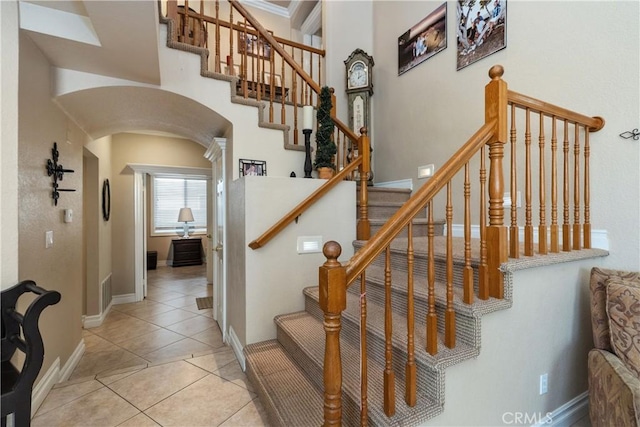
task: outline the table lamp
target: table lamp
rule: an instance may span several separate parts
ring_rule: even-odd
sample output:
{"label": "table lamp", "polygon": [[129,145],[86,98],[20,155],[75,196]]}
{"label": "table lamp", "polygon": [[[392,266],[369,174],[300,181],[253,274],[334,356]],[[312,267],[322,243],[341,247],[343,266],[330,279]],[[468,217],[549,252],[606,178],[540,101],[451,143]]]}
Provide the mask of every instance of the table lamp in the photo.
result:
{"label": "table lamp", "polygon": [[181,238],[189,238],[189,227],[188,222],[193,222],[194,218],[191,209],[187,207],[180,209],[179,214],[178,222],[184,222],[184,234]]}

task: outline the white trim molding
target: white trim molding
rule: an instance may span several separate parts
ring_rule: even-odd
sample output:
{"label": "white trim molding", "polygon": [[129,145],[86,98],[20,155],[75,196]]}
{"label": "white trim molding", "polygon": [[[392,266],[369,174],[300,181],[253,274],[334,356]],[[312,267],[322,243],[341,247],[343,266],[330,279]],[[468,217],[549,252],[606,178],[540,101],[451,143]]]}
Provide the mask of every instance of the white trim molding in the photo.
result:
{"label": "white trim molding", "polygon": [[588,415],[588,392],[586,391],[551,412],[548,417],[540,420],[531,427],[541,427],[545,426],[562,427],[568,427],[572,425],[582,418]]}
{"label": "white trim molding", "polygon": [[128,293],[130,294],[114,295],[113,294],[112,300],[112,304],[115,305],[125,304],[130,303],[137,302],[135,293]]}
{"label": "white trim molding", "polygon": [[248,6],[280,16],[287,18],[291,18],[290,17],[289,9],[268,2],[263,0],[241,0],[240,3],[244,5]]}
{"label": "white trim molding", "polygon": [[245,357],[243,351],[243,347],[239,339],[232,326],[229,327],[228,340],[230,345],[235,353],[236,357],[240,364],[243,372],[246,370],[246,364]]}
{"label": "white trim molding", "polygon": [[83,328],[88,329],[97,327],[101,325],[106,317],[110,311],[113,304],[113,298],[107,307],[105,311],[98,315],[87,316],[83,316]]}

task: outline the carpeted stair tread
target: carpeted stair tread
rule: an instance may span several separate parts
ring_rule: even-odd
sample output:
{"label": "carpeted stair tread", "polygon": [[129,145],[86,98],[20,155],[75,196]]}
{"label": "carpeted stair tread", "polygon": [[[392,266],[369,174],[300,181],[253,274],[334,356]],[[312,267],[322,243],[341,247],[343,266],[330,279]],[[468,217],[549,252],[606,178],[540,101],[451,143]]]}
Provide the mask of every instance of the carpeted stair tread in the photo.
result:
{"label": "carpeted stair tread", "polygon": [[315,427],[323,423],[323,396],[321,392],[310,380],[280,344],[275,339],[246,346],[244,350],[246,356],[247,374],[254,385],[269,417],[270,422],[277,426],[311,426]]}
{"label": "carpeted stair tread", "polygon": [[[418,400],[416,406],[412,408],[406,405],[402,397],[405,384],[401,376],[396,374],[395,380],[396,400],[396,414],[392,417],[387,417],[384,413],[382,405],[383,399],[383,374],[384,368],[382,364],[369,358],[368,363],[368,392],[369,424],[390,426],[397,425],[415,425],[437,415],[442,412],[442,405],[437,403],[433,398],[428,397],[426,393],[418,393]],[[275,320],[278,328],[290,338],[304,355],[315,366],[302,369],[311,374],[310,369],[317,370],[319,381],[322,381],[322,370],[324,355],[325,335],[322,322],[306,312],[299,312],[286,315],[276,316]],[[341,336],[341,357],[343,368],[343,403],[348,396],[352,403],[343,405],[343,415],[348,415],[348,419],[342,421],[347,425],[358,425],[358,415],[353,402],[357,405],[360,398],[360,356],[359,345]],[[345,409],[351,407],[350,412],[345,413]]]}
{"label": "carpeted stair tread", "polygon": [[[438,333],[438,352],[434,355],[430,355],[426,350],[426,329],[424,325],[424,319],[420,319],[416,316],[416,321],[414,329],[415,351],[415,357],[428,367],[434,369],[449,366],[477,356],[480,348],[475,348],[458,340],[455,347],[450,349],[444,345],[442,334]],[[371,302],[367,302],[367,328],[369,333],[375,335],[384,342],[385,336],[384,330],[385,314],[384,306]],[[407,328],[406,317],[393,311],[392,316],[392,339],[393,345],[406,355]],[[343,313],[343,318],[359,326],[360,322],[360,300],[358,295],[347,293],[347,308]],[[304,294],[317,302],[319,297],[318,287],[311,287],[304,290]],[[444,322],[440,318],[438,322]]]}

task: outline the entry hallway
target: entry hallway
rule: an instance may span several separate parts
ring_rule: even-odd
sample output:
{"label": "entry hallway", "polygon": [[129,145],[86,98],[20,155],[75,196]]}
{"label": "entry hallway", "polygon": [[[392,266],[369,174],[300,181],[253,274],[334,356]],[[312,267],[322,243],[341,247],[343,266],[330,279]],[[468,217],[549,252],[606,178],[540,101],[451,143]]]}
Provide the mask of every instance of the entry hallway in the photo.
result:
{"label": "entry hallway", "polygon": [[68,381],[56,385],[46,398],[31,422],[33,427],[72,426],[263,426],[267,425],[266,416],[231,348],[223,343],[220,331],[212,316],[212,309],[198,310],[195,298],[212,295],[212,286],[207,284],[204,266],[177,267],[162,267],[148,271],[148,298],[141,302],[114,306],[101,326],[84,330],[85,353]]}

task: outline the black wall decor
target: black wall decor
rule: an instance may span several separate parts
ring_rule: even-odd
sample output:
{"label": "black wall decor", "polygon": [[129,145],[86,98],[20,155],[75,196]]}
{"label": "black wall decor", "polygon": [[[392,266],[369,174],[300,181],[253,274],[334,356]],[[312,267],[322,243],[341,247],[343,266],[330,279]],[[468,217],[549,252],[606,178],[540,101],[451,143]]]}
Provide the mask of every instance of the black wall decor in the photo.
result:
{"label": "black wall decor", "polygon": [[54,205],[57,206],[57,202],[60,196],[59,192],[63,191],[68,192],[75,192],[75,189],[67,189],[59,188],[58,182],[63,180],[64,173],[74,173],[74,170],[68,169],[64,169],[63,165],[58,163],[59,155],[56,142],[54,142],[53,147],[51,151],[52,155],[52,159],[48,159],[46,168],[48,176],[53,176],[53,180],[52,187],[53,185],[52,197],[54,200]]}
{"label": "black wall decor", "polygon": [[108,222],[110,217],[111,203],[111,199],[110,184],[108,179],[105,179],[103,183],[102,194],[102,207],[103,219]]}

